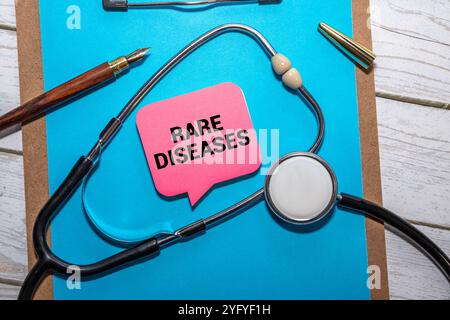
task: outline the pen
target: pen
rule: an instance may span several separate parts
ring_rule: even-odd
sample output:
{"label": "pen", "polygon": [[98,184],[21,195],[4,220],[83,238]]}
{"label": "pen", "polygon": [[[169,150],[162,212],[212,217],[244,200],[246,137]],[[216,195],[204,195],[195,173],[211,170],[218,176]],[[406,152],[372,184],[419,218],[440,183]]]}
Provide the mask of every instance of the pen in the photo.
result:
{"label": "pen", "polygon": [[347,55],[359,66],[364,70],[369,71],[373,66],[376,55],[370,50],[346,35],[330,26],[325,23],[321,22],[319,25],[319,31],[329,40],[334,44]]}
{"label": "pen", "polygon": [[101,84],[109,80],[114,79],[121,73],[130,67],[130,65],[144,58],[150,49],[146,48],[137,50],[127,56],[120,57],[110,62],[106,62],[59,86],[34,98],[22,105],[0,117],[0,132],[12,126],[29,122],[34,120],[52,108],[76,96],[85,91]]}

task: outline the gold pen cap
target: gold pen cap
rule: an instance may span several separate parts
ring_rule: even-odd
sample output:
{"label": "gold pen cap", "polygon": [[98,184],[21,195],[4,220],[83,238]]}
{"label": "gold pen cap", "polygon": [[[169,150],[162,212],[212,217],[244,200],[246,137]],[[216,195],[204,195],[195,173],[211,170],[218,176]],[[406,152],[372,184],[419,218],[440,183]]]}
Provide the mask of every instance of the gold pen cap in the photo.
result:
{"label": "gold pen cap", "polygon": [[369,49],[342,33],[333,28],[325,23],[321,22],[319,25],[319,31],[334,44],[352,59],[359,66],[368,71],[373,65],[376,55]]}

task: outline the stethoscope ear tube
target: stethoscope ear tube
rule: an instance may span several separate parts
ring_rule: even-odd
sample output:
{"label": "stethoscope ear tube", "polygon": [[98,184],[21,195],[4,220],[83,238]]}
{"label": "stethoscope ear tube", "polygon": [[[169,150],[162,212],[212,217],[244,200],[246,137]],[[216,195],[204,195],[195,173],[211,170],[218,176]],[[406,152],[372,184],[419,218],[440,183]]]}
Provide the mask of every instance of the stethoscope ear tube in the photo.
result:
{"label": "stethoscope ear tube", "polygon": [[341,194],[339,197],[338,206],[353,210],[359,211],[373,218],[389,225],[396,229],[413,241],[431,258],[442,271],[450,283],[450,259],[435,243],[419,230],[405,220],[386,209],[372,202],[361,198],[346,194]]}
{"label": "stethoscope ear tube", "polygon": [[27,300],[31,299],[36,288],[45,274],[55,267],[59,265],[51,251],[47,242],[46,236],[48,226],[53,216],[58,210],[62,206],[93,167],[93,162],[86,157],[82,156],[75,164],[63,182],[50,198],[42,209],[37,217],[33,231],[33,243],[37,257],[37,261],[28,274],[21,288],[18,298],[20,300]]}
{"label": "stethoscope ear tube", "polygon": [[39,213],[38,217],[36,219],[36,223],[33,232],[33,241],[36,247],[36,253],[38,257],[45,256],[48,248],[46,240],[46,233],[48,226],[48,222],[57,211],[67,200],[85,177],[93,167],[93,162],[89,159],[83,156],[75,163],[75,164],[63,182],[53,194]]}

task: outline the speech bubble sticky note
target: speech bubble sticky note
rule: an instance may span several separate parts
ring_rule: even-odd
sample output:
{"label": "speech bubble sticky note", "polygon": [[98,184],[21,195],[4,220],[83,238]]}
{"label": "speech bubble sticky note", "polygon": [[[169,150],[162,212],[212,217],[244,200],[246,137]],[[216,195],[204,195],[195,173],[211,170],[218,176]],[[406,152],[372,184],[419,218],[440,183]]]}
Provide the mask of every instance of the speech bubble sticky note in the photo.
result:
{"label": "speech bubble sticky note", "polygon": [[187,193],[192,207],[196,204],[214,185],[256,172],[262,163],[256,133],[253,127],[243,92],[239,87],[231,83],[224,83],[212,87],[156,103],[143,107],[138,113],[136,122],[146,156],[156,189],[163,196],[172,197]]}

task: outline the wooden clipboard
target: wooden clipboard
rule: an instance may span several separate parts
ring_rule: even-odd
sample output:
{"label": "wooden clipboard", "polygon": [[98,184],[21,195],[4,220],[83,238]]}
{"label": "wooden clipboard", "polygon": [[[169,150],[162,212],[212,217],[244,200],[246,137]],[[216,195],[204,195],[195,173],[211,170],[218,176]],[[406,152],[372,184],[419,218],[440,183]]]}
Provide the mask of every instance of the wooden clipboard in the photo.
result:
{"label": "wooden clipboard", "polygon": [[[23,127],[23,142],[27,230],[29,255],[28,262],[31,267],[35,262],[35,256],[32,244],[32,230],[36,216],[49,197],[45,117]],[[382,198],[376,104],[374,78],[374,73],[367,74],[356,68],[357,90],[358,99],[364,192],[366,198],[377,203],[382,204]],[[16,0],[16,13],[18,44],[20,87],[21,102],[25,102],[42,93],[44,88],[43,81],[39,8],[39,0]],[[368,264],[379,266],[381,270],[381,289],[370,290],[372,300],[389,299],[388,278],[384,226],[376,221],[367,218],[366,223],[368,258]],[[370,0],[353,0],[353,23],[355,40],[370,48],[372,44],[371,32],[368,26]],[[53,299],[52,277],[46,277],[35,296],[35,299]]]}

